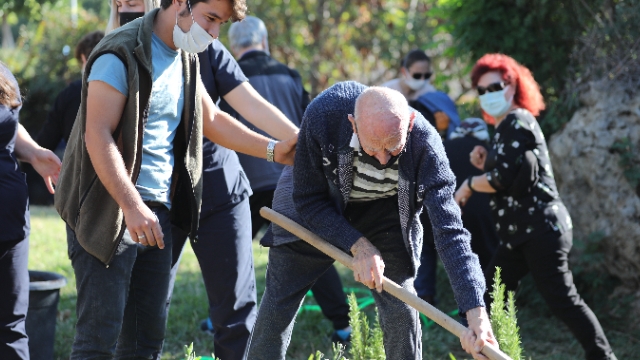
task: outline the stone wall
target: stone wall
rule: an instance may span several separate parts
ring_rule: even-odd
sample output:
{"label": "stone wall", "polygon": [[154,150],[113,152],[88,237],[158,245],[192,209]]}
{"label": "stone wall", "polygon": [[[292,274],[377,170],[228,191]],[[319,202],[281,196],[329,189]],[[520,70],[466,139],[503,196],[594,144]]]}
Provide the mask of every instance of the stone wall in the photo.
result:
{"label": "stone wall", "polygon": [[582,108],[577,111],[564,129],[553,135],[549,142],[549,147],[560,194],[572,217],[574,228],[574,238],[584,239],[597,232],[603,233],[602,245],[605,255],[605,266],[610,273],[622,279],[625,288],[636,290],[640,289],[640,199],[636,190],[625,177],[624,170],[620,164],[621,154],[611,150],[615,143],[629,139],[634,155],[629,171],[640,171],[640,91],[635,94],[619,89],[608,88],[600,84],[592,84],[590,90],[581,96]]}

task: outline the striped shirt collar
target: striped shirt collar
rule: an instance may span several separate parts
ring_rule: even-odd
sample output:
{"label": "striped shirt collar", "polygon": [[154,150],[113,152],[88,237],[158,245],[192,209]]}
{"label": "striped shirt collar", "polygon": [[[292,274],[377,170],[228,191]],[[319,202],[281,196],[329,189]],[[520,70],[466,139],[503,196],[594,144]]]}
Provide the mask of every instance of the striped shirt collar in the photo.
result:
{"label": "striped shirt collar", "polygon": [[356,133],[353,133],[352,136],[350,143],[350,147],[358,151],[361,149],[360,143]]}

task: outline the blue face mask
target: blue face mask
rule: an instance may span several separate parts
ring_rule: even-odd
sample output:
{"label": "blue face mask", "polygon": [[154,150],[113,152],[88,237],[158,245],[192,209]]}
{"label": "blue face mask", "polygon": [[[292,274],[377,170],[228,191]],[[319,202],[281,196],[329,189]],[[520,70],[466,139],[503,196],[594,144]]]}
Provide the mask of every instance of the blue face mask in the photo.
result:
{"label": "blue face mask", "polygon": [[512,104],[513,97],[509,100],[505,100],[505,94],[509,87],[510,86],[506,86],[503,90],[485,93],[485,94],[479,96],[480,104],[482,109],[488,114],[493,117],[499,117],[503,115],[508,111]]}

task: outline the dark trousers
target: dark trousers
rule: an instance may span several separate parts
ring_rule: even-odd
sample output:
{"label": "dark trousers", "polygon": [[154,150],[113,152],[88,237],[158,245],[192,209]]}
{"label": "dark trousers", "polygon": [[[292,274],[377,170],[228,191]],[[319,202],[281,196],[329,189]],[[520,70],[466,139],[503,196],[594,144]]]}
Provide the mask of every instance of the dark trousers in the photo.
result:
{"label": "dark trousers", "polygon": [[330,266],[316,281],[311,288],[313,296],[320,307],[324,316],[332,322],[334,330],[339,330],[344,329],[349,326],[349,306],[343,289],[341,280],[335,266]]}
{"label": "dark trousers", "polygon": [[[349,326],[349,307],[346,301],[346,296],[343,290],[341,281],[338,273],[333,265],[315,282],[311,289],[314,297],[321,309],[324,316],[331,321],[335,330],[340,330]],[[271,223],[261,216],[259,212],[262,207],[272,207],[274,190],[256,192],[249,198],[251,214],[252,228],[252,237],[254,238],[261,228],[265,225],[269,225]]]}
{"label": "dark trousers", "polygon": [[0,273],[2,277],[0,284],[0,359],[7,360],[29,360],[29,347],[25,326],[25,321],[27,314],[29,302],[29,290],[28,257],[29,243],[28,238],[23,240],[0,242]]}
{"label": "dark trousers", "polygon": [[166,320],[165,309],[172,259],[172,241],[169,209],[163,206],[150,208],[158,218],[164,234],[165,248],[145,246],[133,242],[127,230],[108,268],[82,248],[72,230],[67,227],[67,237],[70,257],[76,278],[77,296],[76,312],[77,318],[76,329],[71,358],[80,360],[95,359],[158,359],[164,341]]}
{"label": "dark trousers", "polygon": [[[473,252],[478,255],[481,267],[483,270],[487,268],[497,248],[499,241],[494,229],[489,206],[488,207],[489,200],[487,194],[475,194],[463,209],[462,217],[463,225],[471,233],[471,247]],[[420,266],[417,273],[415,285],[418,296],[422,298],[430,298],[435,300],[436,295],[437,253],[433,236],[432,226],[426,211],[423,211],[420,217],[424,230],[423,250],[422,250]]]}
{"label": "dark trousers", "polygon": [[273,198],[275,190],[267,190],[263,191],[259,191],[255,192],[251,195],[249,199],[251,215],[252,237],[253,239],[264,225],[269,225],[270,221],[262,217],[259,212],[262,207],[272,207]]}
{"label": "dark trousers", "polygon": [[[246,359],[255,360],[270,360],[285,359],[286,351],[289,345],[295,317],[306,293],[318,278],[332,266],[333,260],[305,242],[299,241],[270,248],[265,289]],[[400,226],[397,196],[348,206],[344,215],[353,226],[364,234],[380,251],[385,265],[384,275],[410,291],[414,291],[413,284],[415,275],[409,254],[404,242]],[[418,323],[418,312],[386,292],[380,293],[373,289],[372,293],[378,309],[387,359],[408,360],[422,359],[421,329]]]}
{"label": "dark trousers", "polygon": [[[244,353],[256,318],[257,308],[255,274],[253,265],[251,229],[249,225],[250,217],[249,200],[246,198],[238,203],[229,203],[201,214],[198,232],[198,240],[191,244],[200,266],[209,302],[209,315],[214,331],[214,348],[216,357],[225,360],[241,359]],[[175,263],[172,273],[172,282],[175,281],[179,257],[186,241],[186,235],[174,227],[175,236],[174,251]]]}
{"label": "dark trousers", "polygon": [[501,276],[507,290],[515,291],[519,282],[530,271],[537,288],[555,316],[559,318],[566,324],[585,350],[585,357],[590,360],[615,359],[611,348],[600,324],[595,315],[579,295],[573,281],[573,277],[568,265],[568,257],[572,244],[572,231],[564,234],[551,233],[536,239],[531,240],[511,250],[502,244],[498,249],[485,273],[486,282],[488,290],[484,300],[488,304],[492,303],[488,292],[492,289],[494,275],[496,265],[502,269]]}

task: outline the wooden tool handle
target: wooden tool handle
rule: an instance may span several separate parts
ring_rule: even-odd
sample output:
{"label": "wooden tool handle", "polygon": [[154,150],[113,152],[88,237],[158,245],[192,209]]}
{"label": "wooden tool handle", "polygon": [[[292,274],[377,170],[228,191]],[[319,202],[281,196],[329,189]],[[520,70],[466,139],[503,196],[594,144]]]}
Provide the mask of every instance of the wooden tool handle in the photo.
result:
{"label": "wooden tool handle", "polygon": [[[316,248],[345,266],[353,270],[352,257],[341,250],[330,244],[299,224],[285,216],[267,207],[262,207],[260,213],[262,217],[285,229]],[[459,338],[466,329],[462,324],[461,324],[409,291],[387,278],[383,276],[383,289],[395,297],[401,300],[414,308]],[[491,360],[511,360],[511,358],[505,354],[492,344],[485,342],[485,346],[481,352]]]}

